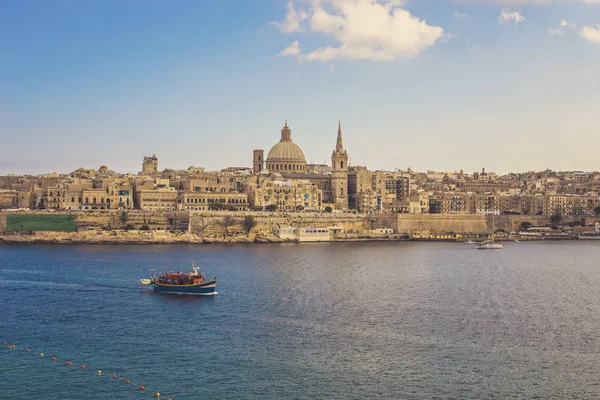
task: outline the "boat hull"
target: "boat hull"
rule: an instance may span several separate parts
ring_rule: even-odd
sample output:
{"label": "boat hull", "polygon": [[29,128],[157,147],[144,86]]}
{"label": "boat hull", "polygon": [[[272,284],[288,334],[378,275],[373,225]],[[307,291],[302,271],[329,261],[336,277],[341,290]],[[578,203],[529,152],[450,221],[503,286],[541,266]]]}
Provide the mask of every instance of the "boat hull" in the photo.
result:
{"label": "boat hull", "polygon": [[477,249],[486,250],[503,249],[503,245],[501,244],[485,244],[477,247]]}
{"label": "boat hull", "polygon": [[215,294],[216,284],[216,279],[209,281],[198,284],[186,285],[179,285],[167,284],[153,283],[155,291],[163,293],[181,294],[198,295],[208,295]]}

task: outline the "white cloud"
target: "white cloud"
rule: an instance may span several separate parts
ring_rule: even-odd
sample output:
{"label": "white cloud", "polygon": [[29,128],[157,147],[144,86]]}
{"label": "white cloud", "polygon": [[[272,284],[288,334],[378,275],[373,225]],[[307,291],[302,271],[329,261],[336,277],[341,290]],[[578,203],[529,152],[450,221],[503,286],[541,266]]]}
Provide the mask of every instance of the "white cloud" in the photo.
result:
{"label": "white cloud", "polygon": [[561,20],[560,25],[561,27],[565,27],[570,29],[574,31],[577,29],[577,25],[566,20]]}
{"label": "white cloud", "polygon": [[520,10],[511,12],[511,11],[507,9],[503,9],[501,12],[499,19],[499,22],[504,24],[507,23],[514,22],[515,26],[525,20],[525,17],[522,16]]}
{"label": "white cloud", "polygon": [[284,32],[302,31],[300,23],[305,20],[311,32],[321,35],[336,42],[298,56],[300,60],[311,61],[328,61],[339,58],[346,59],[364,59],[384,61],[414,57],[444,37],[444,30],[440,27],[432,26],[400,7],[403,1],[393,0],[308,0],[310,8],[306,10],[296,10],[292,3],[288,3],[288,10],[285,20],[277,24]]}
{"label": "white cloud", "polygon": [[549,34],[555,36],[560,36],[564,35],[564,31],[562,29],[556,28],[550,28],[549,30]]}
{"label": "white cloud", "polygon": [[303,31],[300,25],[307,17],[307,14],[303,11],[297,11],[294,6],[292,1],[290,0],[287,6],[288,12],[287,10],[286,18],[281,22],[273,22],[269,24],[273,25],[278,26],[282,32],[288,33],[295,32],[299,32]]}
{"label": "white cloud", "polygon": [[294,41],[291,45],[286,48],[279,53],[278,56],[282,57],[289,56],[294,56],[300,54],[301,51],[299,45],[299,41]]}
{"label": "white cloud", "polygon": [[565,29],[562,28],[567,28],[572,31],[576,31],[577,29],[577,25],[566,20],[561,20],[560,23],[560,28],[550,28],[549,30],[549,34],[555,36],[561,36],[565,34]]}
{"label": "white cloud", "polygon": [[591,42],[596,44],[600,44],[600,24],[593,26],[584,26],[581,31],[580,34],[583,38]]}

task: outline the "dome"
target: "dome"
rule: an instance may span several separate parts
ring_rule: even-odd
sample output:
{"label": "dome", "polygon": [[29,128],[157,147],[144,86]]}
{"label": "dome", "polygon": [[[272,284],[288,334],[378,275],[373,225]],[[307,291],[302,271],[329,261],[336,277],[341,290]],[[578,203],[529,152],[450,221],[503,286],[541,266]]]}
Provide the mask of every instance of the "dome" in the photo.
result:
{"label": "dome", "polygon": [[272,147],[267,156],[267,162],[277,161],[288,162],[296,162],[307,163],[303,152],[299,146],[294,143],[291,138],[291,131],[288,126],[286,121],[285,125],[281,132],[281,140]]}
{"label": "dome", "polygon": [[266,163],[267,169],[273,172],[281,171],[292,172],[304,172],[306,169],[306,160],[303,152],[299,146],[294,143],[291,138],[291,131],[286,122],[281,132],[281,140],[272,147],[267,156]]}
{"label": "dome", "polygon": [[280,141],[272,147],[267,156],[267,161],[298,162],[306,163],[305,157],[300,147],[294,143],[290,141],[288,142]]}
{"label": "dome", "polygon": [[107,166],[104,165],[100,167],[99,170],[100,171],[107,171],[109,170]]}

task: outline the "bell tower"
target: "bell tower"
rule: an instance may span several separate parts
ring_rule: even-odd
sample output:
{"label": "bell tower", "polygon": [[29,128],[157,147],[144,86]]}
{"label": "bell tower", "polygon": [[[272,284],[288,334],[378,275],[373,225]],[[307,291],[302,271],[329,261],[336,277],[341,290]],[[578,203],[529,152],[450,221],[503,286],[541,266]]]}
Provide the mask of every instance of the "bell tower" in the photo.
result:
{"label": "bell tower", "polygon": [[253,170],[254,174],[257,174],[261,172],[264,168],[264,151],[260,149],[258,149],[253,151]]}
{"label": "bell tower", "polygon": [[336,209],[348,209],[348,194],[347,190],[348,176],[348,154],[344,149],[342,137],[341,122],[338,125],[338,130],[336,147],[332,154],[331,186],[332,190],[332,200],[335,204]]}

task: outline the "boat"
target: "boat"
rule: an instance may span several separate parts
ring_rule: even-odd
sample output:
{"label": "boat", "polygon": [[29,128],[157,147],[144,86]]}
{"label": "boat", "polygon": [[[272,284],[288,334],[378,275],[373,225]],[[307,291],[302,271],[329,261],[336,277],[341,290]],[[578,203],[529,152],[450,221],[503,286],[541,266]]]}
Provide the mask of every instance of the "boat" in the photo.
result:
{"label": "boat", "polygon": [[470,240],[468,240],[465,242],[463,243],[468,244],[473,244],[477,243],[473,241],[469,239]]}
{"label": "boat", "polygon": [[503,249],[503,244],[501,243],[496,243],[494,240],[494,235],[495,227],[494,218],[492,215],[492,226],[491,239],[489,240],[485,240],[477,244],[477,249]]}
{"label": "boat", "polygon": [[483,241],[477,244],[477,249],[503,249],[503,244],[501,243],[497,243],[492,239],[493,240],[489,240]]}
{"label": "boat", "polygon": [[163,271],[158,276],[152,268],[149,278],[143,278],[139,280],[142,285],[149,285],[153,286],[154,291],[165,293],[199,295],[210,295],[215,294],[216,284],[217,279],[216,277],[211,280],[206,280],[203,273],[199,271],[199,269],[192,261],[192,271],[188,272]]}

